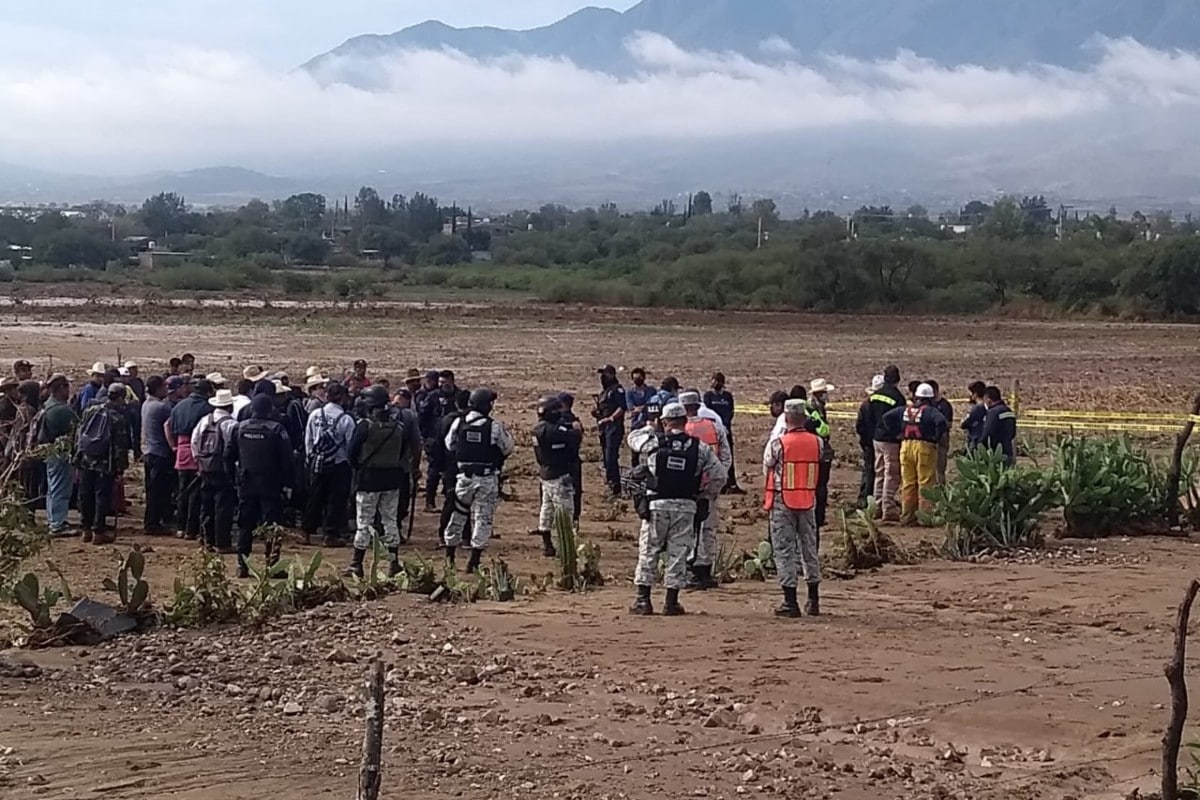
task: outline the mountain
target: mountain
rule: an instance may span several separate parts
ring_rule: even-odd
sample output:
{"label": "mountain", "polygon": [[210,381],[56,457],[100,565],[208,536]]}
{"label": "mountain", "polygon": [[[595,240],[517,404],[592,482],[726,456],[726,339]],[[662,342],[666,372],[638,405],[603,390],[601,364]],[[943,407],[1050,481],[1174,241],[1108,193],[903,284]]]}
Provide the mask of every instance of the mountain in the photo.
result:
{"label": "mountain", "polygon": [[625,44],[639,31],[658,33],[689,50],[734,51],[767,62],[785,57],[809,60],[830,52],[861,59],[891,58],[902,48],[941,63],[1015,67],[1035,63],[1073,67],[1088,63],[1094,37],[1130,37],[1157,49],[1200,49],[1200,5],[1191,0],[868,0],[644,0],[625,12],[588,7],[548,26],[527,31],[482,27],[454,28],[432,20],[391,34],[358,36],[301,66],[322,80],[371,87],[370,71],[355,69],[352,64],[407,50],[454,49],[476,58],[493,58],[512,54],[568,59],[583,67],[625,76],[639,68]]}
{"label": "mountain", "polygon": [[237,167],[215,167],[184,171],[120,177],[102,177],[64,174],[26,168],[0,162],[0,203],[33,204],[49,202],[80,203],[100,199],[129,204],[139,204],[146,198],[161,192],[173,192],[181,195],[190,203],[202,206],[239,205],[252,198],[279,198],[310,189],[308,182],[289,178],[276,177]]}

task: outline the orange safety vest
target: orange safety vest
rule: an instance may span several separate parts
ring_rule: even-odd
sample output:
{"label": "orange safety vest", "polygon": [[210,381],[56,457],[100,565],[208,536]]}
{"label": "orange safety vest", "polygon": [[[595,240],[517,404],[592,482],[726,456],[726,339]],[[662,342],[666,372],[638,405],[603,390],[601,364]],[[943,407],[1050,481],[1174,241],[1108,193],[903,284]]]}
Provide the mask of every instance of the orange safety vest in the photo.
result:
{"label": "orange safety vest", "polygon": [[[776,494],[781,494],[783,505],[790,510],[807,510],[815,508],[820,466],[821,440],[817,435],[806,431],[793,430],[784,434],[780,441],[782,446],[781,464],[766,477],[764,509],[770,511],[774,506]],[[781,475],[780,486],[776,485],[776,472]]]}
{"label": "orange safety vest", "polygon": [[[719,434],[714,422],[703,418],[695,417],[688,420],[686,427],[686,433],[690,436],[697,439],[710,447],[716,456],[720,457],[719,440]],[[709,479],[706,473],[702,478],[702,486],[707,487]]]}

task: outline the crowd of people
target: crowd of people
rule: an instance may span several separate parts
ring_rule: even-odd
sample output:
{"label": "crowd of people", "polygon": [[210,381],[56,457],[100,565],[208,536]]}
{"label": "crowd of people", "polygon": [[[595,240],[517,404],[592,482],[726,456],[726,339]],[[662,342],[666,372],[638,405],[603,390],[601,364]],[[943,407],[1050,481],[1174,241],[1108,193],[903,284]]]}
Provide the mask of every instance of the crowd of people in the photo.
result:
{"label": "crowd of people", "polygon": [[[506,463],[518,444],[493,411],[497,395],[487,388],[461,389],[452,370],[409,370],[400,388],[370,374],[362,359],[341,375],[329,376],[313,365],[297,383],[286,373],[248,364],[237,379],[197,371],[193,355],[170,359],[168,371],[143,379],[138,363],[94,364],[87,381],[77,388],[61,373],[36,382],[31,363],[21,360],[0,387],[0,453],[18,476],[30,505],[44,501],[50,535],[108,545],[116,534],[108,519],[126,512],[123,476],[139,460],[144,470],[143,532],[151,536],[174,535],[238,558],[239,577],[247,577],[255,533],[270,524],[298,528],[307,543],[354,548],[347,571],[361,577],[374,537],[388,550],[393,575],[422,495],[425,512],[439,515],[438,536],[452,567],[460,548],[470,549],[466,570],[477,570],[490,539]],[[721,495],[740,493],[734,459],[735,400],[722,373],[712,374],[708,391],[684,390],[673,376],[649,386],[644,369],[633,369],[628,390],[611,364],[599,368],[600,389],[591,411],[602,452],[603,474],[610,496],[631,495],[641,523],[633,614],[654,614],[651,595],[664,555],[665,615],[684,614],[679,591],[715,589]],[[775,424],[762,454],[764,506],[784,601],[776,613],[787,618],[820,613],[818,544],[825,520],[834,451],[827,404],[836,387],[820,378],[768,399]],[[890,365],[867,386],[855,425],[864,458],[859,500],[876,499],[876,514],[886,523],[917,522],[926,489],[945,480],[954,411],[935,381],[914,381],[901,391],[899,369]],[[571,393],[561,392],[539,400],[532,444],[539,471],[541,502],[537,529],[546,557],[557,556],[552,530],[558,515],[579,524],[583,488],[582,445],[585,429]],[[972,409],[961,424],[970,446],[999,449],[1011,464],[1017,419],[995,386],[971,384]],[[799,607],[799,579],[807,584],[807,606]],[[67,523],[72,505],[80,512],[77,530]],[[620,450],[628,446],[631,463],[623,469]],[[280,555],[268,542],[268,561]]]}

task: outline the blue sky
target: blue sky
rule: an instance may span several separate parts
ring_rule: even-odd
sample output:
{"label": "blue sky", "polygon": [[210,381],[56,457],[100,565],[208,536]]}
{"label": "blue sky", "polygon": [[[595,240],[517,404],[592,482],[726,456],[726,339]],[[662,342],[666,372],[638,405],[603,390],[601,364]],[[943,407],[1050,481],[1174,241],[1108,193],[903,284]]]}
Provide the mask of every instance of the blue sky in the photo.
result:
{"label": "blue sky", "polygon": [[40,2],[5,2],[0,22],[0,61],[32,65],[127,51],[152,43],[155,50],[173,44],[235,52],[270,66],[289,68],[333,47],[352,36],[364,33],[388,33],[428,19],[439,19],[451,25],[489,25],[524,28],[550,23],[588,4],[625,9],[635,4],[630,0],[599,0],[589,3],[572,0],[310,0],[68,0],[44,0]]}

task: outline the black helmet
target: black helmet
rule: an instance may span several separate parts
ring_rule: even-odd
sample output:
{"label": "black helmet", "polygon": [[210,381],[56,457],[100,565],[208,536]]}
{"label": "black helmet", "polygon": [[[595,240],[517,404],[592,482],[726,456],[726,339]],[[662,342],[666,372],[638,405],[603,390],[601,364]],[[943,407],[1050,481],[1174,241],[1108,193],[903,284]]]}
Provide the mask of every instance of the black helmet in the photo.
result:
{"label": "black helmet", "polygon": [[387,405],[390,399],[387,389],[379,385],[372,385],[361,394],[369,408],[378,409]]}
{"label": "black helmet", "polygon": [[496,397],[495,393],[486,388],[479,388],[471,392],[468,402],[468,409],[486,415],[491,413]]}
{"label": "black helmet", "polygon": [[552,416],[561,416],[563,405],[558,396],[548,396],[540,399],[538,403],[537,412],[539,419],[546,419]]}

